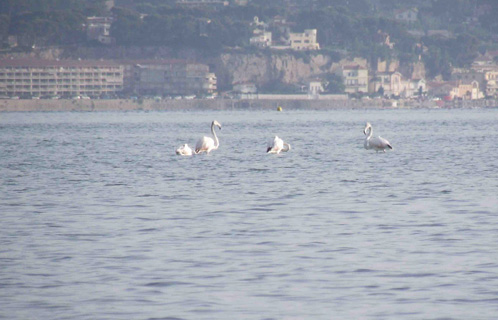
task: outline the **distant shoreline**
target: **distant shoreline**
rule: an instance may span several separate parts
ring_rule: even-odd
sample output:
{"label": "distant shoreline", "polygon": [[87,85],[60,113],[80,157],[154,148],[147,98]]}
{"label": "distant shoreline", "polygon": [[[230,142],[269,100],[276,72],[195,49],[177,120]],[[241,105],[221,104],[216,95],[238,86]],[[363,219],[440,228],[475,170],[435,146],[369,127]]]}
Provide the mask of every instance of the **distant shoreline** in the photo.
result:
{"label": "distant shoreline", "polygon": [[123,99],[101,100],[6,100],[0,100],[0,112],[45,112],[68,111],[96,112],[109,111],[181,111],[204,110],[275,110],[280,106],[284,110],[325,110],[359,108],[384,108],[388,109],[407,108],[465,108],[498,107],[498,100],[475,100],[442,102],[444,101],[424,101],[420,102],[411,100],[354,100],[350,99],[340,100],[267,100],[251,99],[247,100],[227,99],[160,100],[135,100]]}

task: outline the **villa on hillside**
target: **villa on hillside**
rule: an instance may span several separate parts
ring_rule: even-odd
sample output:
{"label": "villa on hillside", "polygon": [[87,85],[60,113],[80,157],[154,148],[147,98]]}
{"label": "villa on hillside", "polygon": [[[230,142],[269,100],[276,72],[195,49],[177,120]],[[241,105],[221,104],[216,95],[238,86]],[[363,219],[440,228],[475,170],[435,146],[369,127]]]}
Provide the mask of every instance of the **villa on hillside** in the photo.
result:
{"label": "villa on hillside", "polygon": [[109,45],[114,43],[115,39],[110,36],[110,31],[111,25],[115,19],[112,17],[87,17],[86,22],[85,28],[88,41],[89,40],[95,40],[103,44]]}
{"label": "villa on hillside", "polygon": [[395,20],[406,23],[413,23],[417,21],[418,13],[418,9],[414,8],[409,8],[411,9],[403,9],[395,11],[394,16]]}
{"label": "villa on hillside", "polygon": [[250,44],[261,48],[269,47],[272,43],[272,32],[262,31],[260,32],[255,32],[255,36],[251,37],[250,40]]}
{"label": "villa on hillside", "polygon": [[302,33],[289,33],[289,41],[291,49],[296,50],[319,50],[320,48],[319,44],[317,41],[317,29],[307,29]]}

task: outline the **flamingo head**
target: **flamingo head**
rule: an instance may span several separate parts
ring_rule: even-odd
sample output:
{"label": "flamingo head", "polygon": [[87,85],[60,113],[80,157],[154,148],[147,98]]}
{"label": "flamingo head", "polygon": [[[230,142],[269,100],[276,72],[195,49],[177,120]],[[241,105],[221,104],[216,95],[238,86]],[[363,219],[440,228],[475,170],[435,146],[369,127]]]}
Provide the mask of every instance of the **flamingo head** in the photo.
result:
{"label": "flamingo head", "polygon": [[212,123],[213,128],[215,126],[219,127],[220,131],[221,129],[222,128],[220,123],[216,120],[215,119]]}
{"label": "flamingo head", "polygon": [[372,128],[371,124],[368,122],[367,122],[365,127],[363,131],[363,132],[366,136],[367,133],[367,129],[368,130]]}

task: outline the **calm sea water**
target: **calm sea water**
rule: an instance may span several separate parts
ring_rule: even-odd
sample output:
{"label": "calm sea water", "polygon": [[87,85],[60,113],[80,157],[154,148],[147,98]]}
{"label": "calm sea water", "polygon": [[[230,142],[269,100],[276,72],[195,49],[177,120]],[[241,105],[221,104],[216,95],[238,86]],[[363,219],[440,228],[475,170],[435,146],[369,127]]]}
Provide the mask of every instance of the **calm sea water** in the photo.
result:
{"label": "calm sea water", "polygon": [[[291,111],[164,112],[138,113],[1,113],[0,123],[0,319],[498,319],[498,109],[467,110],[385,110]],[[173,151],[184,142],[194,146],[197,138],[210,132],[210,122],[216,118],[224,126],[219,133],[220,148],[208,155],[180,158]],[[363,128],[366,121],[395,147],[385,154],[363,149]],[[278,155],[265,154],[267,140],[276,134],[292,145],[292,151]]]}

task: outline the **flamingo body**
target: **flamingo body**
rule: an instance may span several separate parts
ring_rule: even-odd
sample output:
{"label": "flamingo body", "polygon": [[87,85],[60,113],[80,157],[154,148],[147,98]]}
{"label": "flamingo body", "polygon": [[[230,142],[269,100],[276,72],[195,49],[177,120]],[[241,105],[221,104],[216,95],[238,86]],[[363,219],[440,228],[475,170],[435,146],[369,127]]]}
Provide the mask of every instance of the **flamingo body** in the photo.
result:
{"label": "flamingo body", "polygon": [[281,152],[286,152],[290,150],[291,148],[290,144],[286,143],[280,138],[276,136],[268,142],[267,151],[267,153],[271,153],[278,154]]}
{"label": "flamingo body", "polygon": [[373,133],[373,129],[370,123],[367,122],[367,123],[363,132],[366,135],[364,143],[364,148],[367,149],[372,149],[376,151],[381,151],[385,152],[386,148],[392,149],[394,149],[393,148],[389,142],[389,141],[379,136],[375,137],[372,137]]}
{"label": "flamingo body", "polygon": [[195,154],[199,154],[204,152],[209,153],[213,150],[214,150],[218,149],[219,145],[219,141],[216,135],[214,128],[216,125],[221,131],[221,125],[218,121],[214,120],[211,125],[211,131],[214,138],[214,139],[210,137],[205,136],[199,139],[196,144],[195,150]]}
{"label": "flamingo body", "polygon": [[185,144],[183,145],[177,149],[176,150],[176,154],[178,155],[187,156],[191,156],[193,152],[192,153],[192,149],[187,145],[189,144]]}

